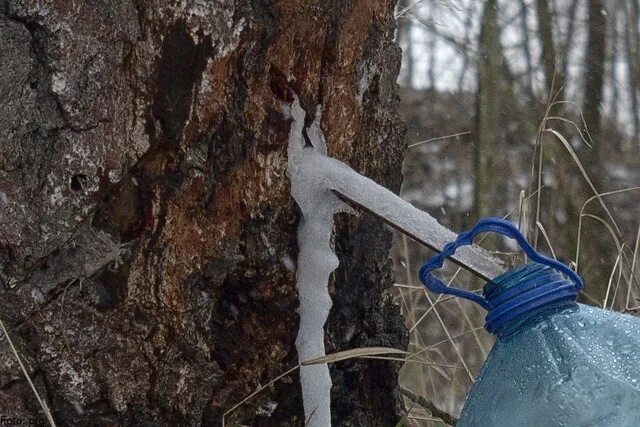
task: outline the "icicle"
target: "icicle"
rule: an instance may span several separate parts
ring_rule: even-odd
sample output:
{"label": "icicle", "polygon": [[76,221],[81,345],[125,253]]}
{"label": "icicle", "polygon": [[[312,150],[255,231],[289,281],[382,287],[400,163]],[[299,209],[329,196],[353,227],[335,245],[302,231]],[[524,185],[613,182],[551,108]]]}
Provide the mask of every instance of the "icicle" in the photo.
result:
{"label": "icicle", "polygon": [[[292,188],[292,195],[303,213],[298,230],[298,241],[299,251],[297,277],[300,323],[296,344],[300,362],[325,355],[324,340],[324,327],[331,305],[328,289],[329,276],[338,265],[338,261],[330,246],[334,214],[341,211],[350,211],[349,207],[341,202],[335,194],[367,210],[417,240],[437,251],[441,251],[445,243],[454,239],[455,234],[441,225],[429,214],[419,210],[390,191],[356,172],[338,160],[328,157],[323,133],[321,127],[321,109],[317,110],[314,122],[305,130],[305,113],[296,96],[291,107],[292,126],[289,134],[288,157],[288,174]],[[300,373],[305,415],[309,426],[330,426],[330,395],[331,381],[327,364],[301,367]],[[488,252],[476,246],[463,247],[452,258],[465,268],[484,278],[491,279],[505,271],[503,265]]]}
{"label": "icicle", "polygon": [[[331,301],[328,290],[328,282],[330,274],[338,265],[338,260],[331,248],[330,243],[333,227],[333,214],[347,209],[329,189],[321,173],[326,153],[326,147],[320,125],[320,110],[316,115],[315,121],[305,132],[313,146],[305,146],[305,141],[303,137],[305,114],[296,97],[292,107],[293,123],[289,135],[288,158],[288,173],[292,187],[292,194],[302,212],[302,216],[298,229],[298,245],[299,249],[297,277],[297,287],[299,294],[299,305],[300,323],[296,344],[299,360],[303,361],[324,356],[324,326],[331,307]],[[331,382],[328,365],[302,366],[300,372],[305,417],[308,426],[330,426],[331,419],[330,408],[330,396]]]}

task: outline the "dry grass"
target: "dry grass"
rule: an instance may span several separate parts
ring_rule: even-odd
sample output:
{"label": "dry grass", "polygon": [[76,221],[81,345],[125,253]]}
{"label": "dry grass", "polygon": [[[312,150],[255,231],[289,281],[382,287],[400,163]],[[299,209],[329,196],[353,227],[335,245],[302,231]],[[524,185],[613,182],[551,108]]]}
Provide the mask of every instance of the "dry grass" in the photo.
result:
{"label": "dry grass", "polygon": [[[486,358],[493,339],[483,328],[485,313],[472,303],[454,298],[431,294],[413,280],[421,263],[433,254],[405,237],[399,235],[394,250],[396,265],[396,296],[410,334],[409,351],[415,355],[427,355],[430,359],[439,361],[440,367],[405,364],[401,371],[400,386],[434,404],[438,410],[457,416],[472,384]],[[539,234],[545,241],[545,252],[556,258],[556,251],[547,230],[555,237],[559,234],[549,219],[543,217],[541,209],[543,185],[542,175],[549,160],[543,153],[543,135],[552,135],[579,171],[579,177],[593,193],[581,206],[576,238],[577,244],[575,258],[571,264],[577,270],[579,266],[581,238],[587,230],[612,241],[617,251],[615,261],[611,266],[604,297],[600,300],[583,291],[583,295],[590,304],[614,310],[629,312],[640,311],[640,288],[637,281],[638,255],[640,244],[640,225],[634,236],[634,245],[629,245],[605,199],[610,196],[637,191],[640,187],[633,187],[602,193],[595,187],[579,157],[565,136],[558,130],[551,127],[554,122],[569,126],[577,131],[576,135],[587,147],[592,145],[591,135],[571,120],[551,113],[554,107],[574,107],[587,130],[582,113],[574,103],[558,100],[561,90],[550,93],[545,114],[540,124],[532,157],[528,193],[521,191],[517,209],[508,215],[516,214],[512,220],[537,244]],[[416,400],[405,396],[406,414],[404,426],[440,426],[444,423]],[[442,279],[479,286],[477,281],[454,268],[443,269]],[[588,207],[596,200],[604,215],[600,216],[588,212]],[[452,364],[462,364],[464,371],[443,367]]]}
{"label": "dry grass", "polygon": [[[401,283],[396,284],[398,298],[407,326],[411,332],[410,350],[414,354],[428,354],[443,366],[455,362],[464,366],[467,379],[459,373],[442,367],[437,370],[430,366],[410,365],[406,363],[401,372],[401,386],[406,388],[432,402],[441,410],[457,415],[471,386],[483,363],[493,339],[482,327],[484,314],[470,303],[455,299],[455,305],[444,305],[452,299],[432,295],[410,282],[416,272],[412,270],[410,261],[405,261],[405,273],[407,284]],[[640,310],[640,305],[632,306],[640,294],[637,280],[637,257],[640,244],[640,227],[637,231],[633,251],[623,240],[607,205],[603,208],[610,218],[603,218],[584,212],[584,205],[580,217],[579,234],[583,231],[582,219],[587,218],[602,226],[605,231],[604,236],[610,236],[618,250],[616,260],[611,269],[604,299],[600,301],[585,295],[592,304],[615,310],[628,311]],[[423,409],[411,399],[405,399],[407,415],[405,425],[422,426],[442,425],[442,421],[433,417],[430,413],[419,416],[410,416]],[[553,246],[542,222],[537,220],[536,227],[543,237],[550,252],[555,257]],[[636,187],[609,193],[596,194],[584,204],[597,199],[603,203],[603,196],[636,190]],[[406,237],[402,236],[403,243],[403,258],[407,260],[416,259],[410,252]],[[449,270],[450,281],[459,274],[459,270]],[[426,251],[422,251],[421,259],[426,260]],[[573,265],[578,266],[579,251]],[[579,163],[577,156],[571,156],[575,162]],[[446,317],[440,314],[446,310]],[[455,279],[464,283],[465,279]],[[447,338],[442,340],[442,332]],[[519,214],[526,210],[521,208]]]}
{"label": "dry grass", "polygon": [[56,426],[55,422],[46,403],[40,396],[27,371],[20,357],[18,352],[11,339],[1,319],[0,320],[0,329],[3,335],[6,339],[9,345],[14,357],[18,364],[34,395],[40,405],[43,412],[47,420],[52,427]]}

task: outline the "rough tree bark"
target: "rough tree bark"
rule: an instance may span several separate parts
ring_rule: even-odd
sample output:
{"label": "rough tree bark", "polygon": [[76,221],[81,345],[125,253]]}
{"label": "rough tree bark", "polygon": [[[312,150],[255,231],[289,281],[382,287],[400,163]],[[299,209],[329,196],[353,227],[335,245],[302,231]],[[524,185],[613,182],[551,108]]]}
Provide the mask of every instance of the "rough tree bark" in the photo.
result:
{"label": "rough tree bark", "polygon": [[[398,122],[396,82],[401,54],[394,40],[393,2],[365,0],[347,2],[301,1],[204,1],[118,0],[103,2],[0,0],[0,268],[1,278],[0,313],[35,384],[60,424],[124,425],[219,424],[223,413],[248,394],[297,363],[294,342],[297,330],[295,275],[297,213],[286,175],[290,91],[296,92],[310,119],[320,105],[330,154],[392,189],[399,190],[403,126]],[[402,348],[407,342],[398,312],[385,292],[393,281],[387,256],[391,233],[369,217],[340,217],[334,242],[341,262],[331,289],[334,305],[326,328],[328,353],[371,344]],[[347,361],[332,365],[334,422],[344,425],[389,425],[397,421],[396,367],[391,361]],[[304,423],[298,377],[295,372],[235,411],[229,421],[248,425],[300,425]],[[3,337],[0,341],[0,414],[18,418],[42,414]]]}

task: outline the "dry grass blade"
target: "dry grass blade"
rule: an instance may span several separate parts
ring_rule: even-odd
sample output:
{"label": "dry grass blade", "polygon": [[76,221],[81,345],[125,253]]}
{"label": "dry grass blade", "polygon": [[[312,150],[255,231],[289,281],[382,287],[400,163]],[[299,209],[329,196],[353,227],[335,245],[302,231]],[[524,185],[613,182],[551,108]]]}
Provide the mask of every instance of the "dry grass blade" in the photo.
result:
{"label": "dry grass blade", "polygon": [[408,419],[420,421],[440,422],[441,422],[441,420],[437,418],[428,417],[416,415],[410,415],[412,416],[408,416]]}
{"label": "dry grass blade", "polygon": [[457,356],[464,367],[469,378],[473,383],[474,379],[473,376],[464,359],[464,358],[457,347],[446,325],[435,306],[435,305],[428,293],[427,293],[425,289],[425,295],[430,304],[434,308],[434,312],[438,321],[443,329]]}
{"label": "dry grass blade", "polygon": [[619,252],[612,270],[608,283],[602,307],[606,308],[614,276],[620,262],[621,257],[622,255],[622,251],[619,251]]}
{"label": "dry grass blade", "polygon": [[406,351],[393,348],[381,347],[364,347],[338,352],[321,357],[308,360],[301,363],[303,366],[332,363],[353,358],[359,358],[389,354],[410,354]]}
{"label": "dry grass blade", "polygon": [[405,358],[386,356],[362,356],[361,358],[365,359],[380,360],[385,360],[402,362],[409,363],[414,363],[426,365],[434,367],[454,369],[464,369],[464,366],[460,365],[444,364],[436,362],[430,361],[421,360]]}
{"label": "dry grass blade", "polygon": [[593,143],[588,141],[586,137],[583,134],[580,128],[576,123],[571,120],[564,118],[555,116],[554,116],[547,117],[547,120],[554,120],[559,121],[570,124],[571,125],[577,130],[579,135],[583,142],[591,148],[593,148],[592,144]]}
{"label": "dry grass blade", "polygon": [[[518,208],[518,228],[527,240],[529,239],[528,212],[528,207],[526,195],[526,190],[521,190],[519,195]],[[526,262],[527,258],[523,251],[519,247],[518,251],[518,255],[522,255],[523,260]]]}
{"label": "dry grass blade", "polygon": [[[449,338],[420,349],[418,352],[410,354],[410,356],[406,359],[409,360],[426,352],[433,349],[438,346],[445,343],[449,342]],[[460,337],[470,333],[474,333],[484,328],[485,327],[478,327],[468,330],[453,336],[452,339],[456,339]]]}
{"label": "dry grass blade", "polygon": [[[536,202],[535,221],[536,223],[540,222],[540,218],[542,189],[542,181],[543,159],[543,151],[544,147],[542,143],[542,138],[540,132],[538,138],[538,143],[537,147],[539,151],[537,181],[537,191]],[[536,227],[533,234],[534,234],[533,246],[537,249],[538,239],[538,231]],[[532,173],[534,167],[535,159],[532,163]],[[547,124],[544,120],[542,125]]]}
{"label": "dry grass blade", "polygon": [[[410,256],[408,246],[408,239],[406,234],[402,234],[403,250],[404,254],[406,279],[408,286],[414,286],[413,283],[411,265]],[[400,294],[405,312],[405,314],[413,316],[413,312],[404,297],[404,292],[400,288]]]}
{"label": "dry grass blade", "polygon": [[446,412],[439,409],[434,403],[430,402],[423,397],[415,393],[410,390],[400,386],[400,392],[409,399],[423,408],[430,412],[431,415],[438,418],[434,421],[442,421],[449,425],[457,425],[458,419],[452,415]]}
{"label": "dry grass blade", "polygon": [[403,9],[398,11],[395,15],[395,19],[403,18],[404,17],[410,14],[417,6],[421,4],[424,0],[417,0],[417,1],[408,6]]}
{"label": "dry grass blade", "polygon": [[[582,132],[579,132],[581,138],[585,144],[591,148],[593,148],[593,140],[588,130],[588,127],[581,107],[573,101],[569,101],[563,100],[565,101],[554,101],[551,105],[551,107],[558,105],[570,105],[576,108],[579,113],[583,127],[588,138],[588,140],[583,136]],[[579,128],[575,123],[571,122],[575,127]]]}
{"label": "dry grass blade", "polygon": [[56,425],[50,412],[46,404],[41,398],[26,369],[20,358],[18,353],[1,319],[0,320],[0,328],[8,343],[16,360],[22,371],[24,376],[33,392],[43,411],[49,423],[53,427],[57,426]]}
{"label": "dry grass blade", "polygon": [[[617,297],[621,279],[623,274],[623,268],[621,264],[620,263],[620,267],[618,269],[618,273],[616,283],[616,285],[614,289],[613,295],[611,299],[611,303],[609,307],[610,310],[613,310],[614,305]],[[620,252],[619,256],[622,258],[624,252]],[[624,242],[623,244],[623,248],[625,246]]]}
{"label": "dry grass blade", "polygon": [[225,426],[227,416],[258,394],[267,388],[299,369],[303,366],[319,364],[332,363],[343,360],[355,358],[372,358],[372,356],[377,356],[387,354],[401,354],[408,355],[409,353],[405,351],[393,348],[381,347],[365,347],[334,353],[323,357],[305,361],[295,366],[283,373],[279,375],[264,385],[260,386],[253,392],[234,405],[222,415],[222,426]]}
{"label": "dry grass blade", "polygon": [[[557,75],[555,67],[554,68],[551,84],[549,88],[549,92],[547,98],[547,103],[544,116],[537,129],[536,141],[532,158],[529,191],[532,192],[533,178],[535,170],[535,164],[536,152],[538,152],[537,193],[535,216],[535,223],[540,222],[541,192],[543,186],[542,181],[543,157],[543,142],[542,135],[547,126],[547,122],[550,115],[551,108],[555,105],[557,99],[564,89],[565,84],[561,85],[559,89],[554,93],[556,79]],[[533,226],[533,246],[537,249],[538,229]]]}
{"label": "dry grass blade", "polygon": [[[582,205],[578,224],[578,229],[576,249],[576,256],[574,262],[576,266],[576,272],[577,270],[580,250],[581,242],[582,219],[584,215],[584,212],[588,204],[595,199],[604,197],[623,193],[633,191],[640,190],[640,187],[631,187],[628,188],[606,192],[592,197],[590,198]],[[617,246],[620,247],[619,243]]]}
{"label": "dry grass blade", "polygon": [[[604,220],[601,218],[595,215],[589,214],[582,214],[580,218],[584,217],[592,219],[602,224],[608,231],[615,243],[618,251],[619,253],[622,249],[622,246],[612,227]],[[578,263],[577,258],[575,263],[577,268]]]}
{"label": "dry grass blade", "polygon": [[[469,315],[468,310],[464,309],[460,300],[460,298],[456,298],[455,301],[459,309],[462,314],[467,325],[473,330],[474,325]],[[488,351],[485,347],[477,332],[473,332],[473,336],[476,343],[481,352],[483,358],[487,359],[486,358],[488,355]]]}
{"label": "dry grass blade", "polygon": [[518,214],[518,228],[523,235],[528,239],[528,230],[527,226],[528,220],[527,216],[528,216],[526,198],[526,190],[521,190],[519,194],[518,206],[517,210]]}
{"label": "dry grass blade", "polygon": [[640,242],[640,225],[638,231],[636,235],[635,245],[633,255],[631,270],[630,277],[628,281],[628,285],[626,298],[625,303],[625,310],[629,309],[629,302],[631,294],[632,284],[635,280],[635,273],[638,250]]}
{"label": "dry grass blade", "polygon": [[414,143],[407,146],[407,148],[411,148],[424,144],[437,141],[444,140],[470,134],[472,133],[470,131],[466,131],[464,132],[456,133],[454,134],[437,137],[432,138]]}
{"label": "dry grass blade", "polygon": [[223,414],[222,419],[222,427],[226,427],[225,426],[226,417],[253,397],[258,394],[265,389],[271,386],[278,381],[283,378],[300,368],[300,365],[297,365],[292,368],[278,376],[264,385],[259,387],[252,393],[233,406]]}
{"label": "dry grass blade", "polygon": [[411,334],[420,324],[426,317],[435,307],[438,303],[440,303],[444,294],[440,294],[436,300],[422,315],[410,328],[408,332]]}
{"label": "dry grass blade", "polygon": [[550,133],[557,137],[562,143],[571,156],[573,160],[576,164],[587,183],[599,201],[601,206],[607,214],[612,223],[617,231],[618,235],[622,235],[610,211],[604,202],[602,198],[590,179],[584,168],[577,155],[569,143],[564,136],[554,129],[549,128],[545,130],[545,131]]}
{"label": "dry grass blade", "polygon": [[409,285],[396,283],[392,285],[394,286],[394,287],[410,289],[414,290],[418,290],[422,291],[424,289],[423,286],[421,286]]}
{"label": "dry grass blade", "polygon": [[557,259],[553,248],[550,240],[542,224],[538,221],[536,224],[538,228],[542,234],[549,248],[554,259]]}

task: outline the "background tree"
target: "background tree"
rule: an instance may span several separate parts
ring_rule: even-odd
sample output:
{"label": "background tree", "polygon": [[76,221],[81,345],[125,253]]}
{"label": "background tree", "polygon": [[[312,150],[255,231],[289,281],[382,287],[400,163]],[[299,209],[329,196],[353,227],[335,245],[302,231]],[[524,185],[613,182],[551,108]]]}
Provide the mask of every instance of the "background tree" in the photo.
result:
{"label": "background tree", "polygon": [[[414,71],[414,42],[412,36],[412,30],[413,22],[409,16],[398,18],[397,42],[402,46],[403,52],[404,64],[401,75],[403,85],[408,87],[412,86]],[[411,2],[408,0],[399,0],[396,9],[399,14],[411,7]]]}
{"label": "background tree", "polygon": [[[329,152],[387,187],[399,189],[402,130],[397,114],[396,82],[401,54],[394,42],[394,3],[365,0],[350,2],[169,2],[150,0],[75,3],[8,0],[0,7],[0,129],[0,266],[2,273],[0,313],[34,382],[59,424],[125,425],[216,424],[231,406],[298,362],[294,346],[297,328],[295,274],[297,213],[286,175],[291,93],[297,94],[310,119],[321,108]],[[332,288],[334,304],[326,330],[328,352],[370,345],[405,347],[405,333],[392,300],[384,295],[392,280],[388,262],[389,232],[367,216],[339,220],[335,242],[340,263]],[[391,425],[397,422],[396,364],[379,361],[348,361],[332,365],[334,422],[341,425]],[[229,420],[238,424],[304,425],[299,382],[295,372],[235,411]],[[4,339],[0,337],[0,415],[31,417],[40,410]]]}
{"label": "background tree", "polygon": [[586,162],[593,174],[593,179],[599,181],[599,161],[602,143],[601,139],[601,105],[603,97],[605,62],[606,58],[607,10],[601,0],[588,0],[588,33],[585,56],[583,109],[584,120],[589,128],[584,131],[589,133],[593,146],[591,150],[586,150],[585,156]]}
{"label": "background tree", "polygon": [[562,75],[562,71],[557,63],[556,51],[553,34],[552,22],[552,16],[550,10],[548,0],[536,0],[536,8],[538,23],[538,30],[542,47],[542,60],[544,67],[545,86],[548,93],[553,83],[556,89],[563,86],[564,79]]}
{"label": "background tree", "polygon": [[474,160],[475,186],[475,219],[491,215],[491,205],[504,199],[505,195],[500,180],[496,179],[498,172],[505,165],[505,158],[503,154],[504,140],[504,131],[502,110],[501,106],[509,99],[509,82],[506,78],[509,74],[503,53],[500,38],[500,27],[498,21],[497,1],[489,0],[485,2],[482,14],[479,42],[478,65],[478,90],[476,100],[476,138],[473,150]]}

